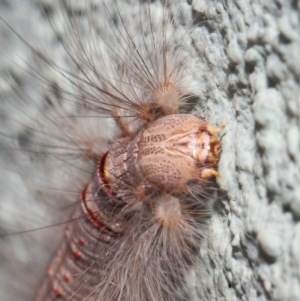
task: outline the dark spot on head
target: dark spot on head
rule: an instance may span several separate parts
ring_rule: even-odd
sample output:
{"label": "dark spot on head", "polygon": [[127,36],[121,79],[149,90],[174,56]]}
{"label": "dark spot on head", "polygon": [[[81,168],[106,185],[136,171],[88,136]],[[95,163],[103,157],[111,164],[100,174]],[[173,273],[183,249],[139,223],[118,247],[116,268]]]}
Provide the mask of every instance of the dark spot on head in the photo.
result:
{"label": "dark spot on head", "polygon": [[187,181],[186,184],[188,186],[194,186],[198,184],[200,182],[196,179],[191,179]]}

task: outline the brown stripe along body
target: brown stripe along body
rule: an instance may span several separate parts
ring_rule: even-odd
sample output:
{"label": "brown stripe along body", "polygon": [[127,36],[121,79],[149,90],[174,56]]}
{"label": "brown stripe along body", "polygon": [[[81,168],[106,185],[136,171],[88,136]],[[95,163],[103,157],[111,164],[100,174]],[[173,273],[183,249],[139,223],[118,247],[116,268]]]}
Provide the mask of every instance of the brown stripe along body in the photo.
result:
{"label": "brown stripe along body", "polygon": [[[203,197],[209,183],[208,179],[220,174],[216,171],[220,148],[220,140],[215,136],[224,126],[211,126],[203,117],[186,113],[188,100],[195,95],[188,82],[192,73],[187,66],[190,62],[181,51],[188,39],[191,30],[173,37],[176,16],[168,12],[168,3],[140,3],[135,24],[131,26],[122,13],[122,4],[113,2],[112,8],[108,8],[105,1],[100,3],[107,16],[102,25],[100,20],[95,24],[93,18],[89,16],[87,27],[91,40],[87,43],[79,28],[77,21],[65,15],[63,19],[70,39],[62,44],[76,71],[65,71],[49,58],[42,57],[42,61],[57,70],[59,74],[72,85],[71,92],[57,85],[54,92],[48,88],[47,105],[49,109],[47,117],[33,118],[38,144],[31,144],[38,154],[44,149],[68,150],[64,152],[55,153],[52,157],[75,167],[70,163],[72,155],[76,154],[81,161],[91,161],[90,175],[81,180],[81,193],[72,195],[76,204],[70,222],[66,224],[64,238],[61,245],[47,269],[47,273],[36,294],[35,301],[66,300],[148,301],[185,299],[185,277],[189,269],[197,263],[197,251],[200,243],[203,220]],[[103,126],[97,133],[98,125],[86,121],[91,114],[113,118],[119,131],[110,142],[103,138]],[[79,114],[85,117],[83,123],[69,114],[65,104],[77,106]],[[69,1],[64,1],[64,8],[74,13]],[[92,16],[92,5],[87,1],[84,6]],[[45,78],[35,67],[34,71],[43,83]],[[58,33],[57,25],[50,20],[54,32]],[[57,93],[64,101],[63,105],[58,100]],[[110,26],[104,32],[102,26]],[[111,21],[117,16],[118,21]]]}

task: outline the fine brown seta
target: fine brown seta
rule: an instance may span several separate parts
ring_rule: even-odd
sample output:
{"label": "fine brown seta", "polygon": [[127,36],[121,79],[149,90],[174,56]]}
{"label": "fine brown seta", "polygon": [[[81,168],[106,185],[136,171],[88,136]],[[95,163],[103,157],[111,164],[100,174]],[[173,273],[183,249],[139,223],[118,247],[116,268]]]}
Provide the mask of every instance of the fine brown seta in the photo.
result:
{"label": "fine brown seta", "polygon": [[[183,300],[186,292],[185,277],[191,267],[197,265],[197,251],[200,247],[203,222],[204,193],[211,182],[210,178],[219,177],[217,165],[221,148],[218,132],[225,127],[211,125],[201,116],[186,113],[185,108],[193,93],[186,80],[187,60],[181,53],[181,48],[188,39],[191,29],[178,37],[173,36],[175,16],[168,12],[168,1],[165,5],[146,3],[140,4],[136,26],[128,25],[117,2],[113,6],[119,19],[118,27],[110,20],[107,25],[113,34],[112,40],[102,37],[90,21],[91,44],[86,44],[78,29],[77,21],[65,18],[70,35],[70,42],[62,42],[78,73],[64,73],[75,90],[72,95],[77,96],[83,112],[89,111],[113,118],[119,130],[112,143],[105,141],[93,134],[84,141],[76,134],[80,125],[73,125],[73,120],[61,126],[62,134],[52,135],[52,139],[59,141],[77,148],[82,160],[93,161],[92,176],[86,180],[69,223],[65,227],[65,237],[47,268],[47,274],[38,289],[34,301],[72,300],[89,301],[160,301]],[[59,116],[64,114],[57,99],[48,100]],[[97,48],[100,43],[97,59],[91,59],[88,49],[91,45]],[[113,14],[106,6],[104,0],[102,7],[109,21]],[[51,128],[39,119],[36,125]],[[100,144],[105,143],[108,149],[99,151]],[[55,88],[61,93],[70,96],[64,89]],[[46,64],[56,65],[45,60]]]}

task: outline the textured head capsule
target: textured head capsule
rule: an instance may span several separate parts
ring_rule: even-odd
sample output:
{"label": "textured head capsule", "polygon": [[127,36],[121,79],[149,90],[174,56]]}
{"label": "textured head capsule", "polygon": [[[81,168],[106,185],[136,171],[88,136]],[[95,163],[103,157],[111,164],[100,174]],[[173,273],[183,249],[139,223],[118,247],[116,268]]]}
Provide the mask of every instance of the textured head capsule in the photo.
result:
{"label": "textured head capsule", "polygon": [[[144,178],[153,185],[158,187],[162,190],[172,192],[180,192],[186,190],[188,183],[201,181],[201,178],[206,178],[210,171],[210,176],[218,174],[214,170],[219,157],[218,156],[220,145],[219,139],[213,135],[210,131],[207,123],[201,119],[189,114],[177,114],[164,117],[151,124],[150,126],[140,133],[140,138],[138,142],[138,154],[136,162],[137,167]],[[204,170],[206,170],[205,177],[202,176]]]}
{"label": "textured head capsule", "polygon": [[105,161],[105,177],[110,184],[112,189],[117,193],[129,186],[143,185],[146,187],[151,187],[172,193],[186,192],[187,186],[191,183],[198,183],[211,176],[220,176],[215,169],[219,157],[220,143],[219,139],[214,136],[218,130],[223,128],[214,128],[210,126],[203,120],[191,114],[176,114],[163,117],[152,123],[147,127],[139,132],[133,139],[118,140],[109,152]]}

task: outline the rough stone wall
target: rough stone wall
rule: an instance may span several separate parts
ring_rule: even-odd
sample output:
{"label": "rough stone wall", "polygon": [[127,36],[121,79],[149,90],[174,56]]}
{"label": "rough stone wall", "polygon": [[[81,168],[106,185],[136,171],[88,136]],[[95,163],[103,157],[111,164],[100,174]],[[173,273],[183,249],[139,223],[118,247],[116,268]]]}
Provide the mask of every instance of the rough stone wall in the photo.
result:
{"label": "rough stone wall", "polygon": [[[182,12],[178,17],[183,25],[194,17],[197,25],[191,33],[191,42],[186,52],[194,56],[193,61],[199,64],[199,74],[195,75],[195,82],[199,90],[199,111],[205,109],[212,123],[226,124],[222,144],[223,149],[218,169],[222,176],[217,182],[219,189],[214,196],[212,214],[208,222],[207,234],[200,248],[201,263],[197,271],[191,271],[189,282],[192,300],[296,301],[300,300],[300,103],[300,2],[293,0],[219,0],[172,1],[171,9],[177,10],[179,1]],[[51,242],[45,241],[49,234],[41,233],[39,238],[44,240],[43,247],[32,245],[30,251],[24,250],[23,236],[1,238],[0,248],[0,292],[1,300],[11,301],[28,300],[40,279],[43,267],[51,255]],[[20,0],[4,1],[0,1],[0,13],[24,39],[36,47],[46,45],[47,53],[57,53],[53,32],[46,18],[42,16],[36,1]],[[29,217],[28,206],[20,205],[21,216],[11,214],[7,200],[20,199],[31,200],[21,181],[11,170],[18,155],[1,151],[0,216],[0,229],[10,229],[11,220],[21,222],[24,216]],[[0,21],[1,48],[0,99],[9,99],[10,89],[5,79],[5,71],[14,70],[19,81],[27,90],[26,72],[15,65],[15,61],[28,71],[25,61],[31,62],[32,51]],[[10,134],[22,132],[22,126],[11,129],[8,125],[6,115],[11,114],[17,118],[21,117],[4,106],[1,113],[1,128]],[[28,260],[29,255],[33,259],[32,252],[36,252],[38,260],[33,262]],[[51,8],[52,1],[42,0],[44,7]],[[15,244],[12,253],[7,252],[7,244]],[[42,256],[39,248],[46,249],[50,253]],[[22,53],[23,62],[14,52]],[[0,143],[5,147],[6,143],[2,137]],[[29,88],[28,93],[36,93]]]}
{"label": "rough stone wall", "polygon": [[227,56],[226,67],[215,64],[213,72],[218,81],[212,97],[222,103],[226,109],[220,116],[225,115],[226,133],[222,141],[223,151],[219,169],[222,175],[218,183],[221,189],[218,200],[222,205],[221,213],[214,214],[211,220],[207,247],[202,253],[204,260],[200,270],[207,272],[205,280],[198,289],[200,300],[300,300],[300,263],[299,259],[300,239],[299,225],[300,141],[299,120],[300,106],[299,65],[300,35],[300,4],[296,1],[230,1],[224,2],[196,1],[192,7],[201,14],[216,20],[217,29],[208,28],[209,36],[212,41],[207,57],[213,55],[215,49],[223,47]]}

